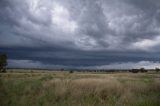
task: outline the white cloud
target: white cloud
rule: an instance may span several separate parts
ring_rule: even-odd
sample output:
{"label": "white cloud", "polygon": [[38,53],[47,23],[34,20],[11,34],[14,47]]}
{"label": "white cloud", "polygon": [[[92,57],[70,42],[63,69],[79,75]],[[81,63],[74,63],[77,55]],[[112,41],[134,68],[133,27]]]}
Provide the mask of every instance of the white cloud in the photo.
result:
{"label": "white cloud", "polygon": [[78,26],[76,22],[70,19],[70,14],[68,10],[66,10],[68,9],[59,4],[55,3],[53,6],[52,15],[52,20],[53,24],[55,24],[64,31],[69,32],[74,32]]}
{"label": "white cloud", "polygon": [[122,63],[124,62],[120,63],[112,63],[108,65],[93,66],[87,67],[89,69],[137,69],[141,68],[150,69],[160,68],[160,63],[159,62],[145,61],[140,61],[138,62],[126,62]]}
{"label": "white cloud", "polygon": [[157,37],[153,39],[143,39],[139,41],[135,42],[131,45],[132,49],[137,49],[149,51],[152,51],[152,48],[157,46],[160,45],[160,36]]}

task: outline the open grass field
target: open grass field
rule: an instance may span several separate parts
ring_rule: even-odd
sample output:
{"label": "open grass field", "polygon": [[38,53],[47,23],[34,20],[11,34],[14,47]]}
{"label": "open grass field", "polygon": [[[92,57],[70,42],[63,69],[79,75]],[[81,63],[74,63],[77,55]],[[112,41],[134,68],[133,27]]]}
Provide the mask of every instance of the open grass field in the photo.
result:
{"label": "open grass field", "polygon": [[85,72],[85,73],[76,72],[72,73],[66,72],[32,71],[27,71],[23,70],[19,71],[13,70],[6,73],[0,73],[0,106],[160,106],[160,73],[155,72],[141,73],[130,73],[126,72],[122,73],[89,73]]}

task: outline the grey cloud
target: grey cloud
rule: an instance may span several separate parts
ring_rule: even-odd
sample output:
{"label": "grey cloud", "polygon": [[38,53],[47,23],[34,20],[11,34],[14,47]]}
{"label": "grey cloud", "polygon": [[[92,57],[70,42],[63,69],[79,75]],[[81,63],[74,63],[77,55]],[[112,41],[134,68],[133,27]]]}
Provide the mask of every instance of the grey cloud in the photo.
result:
{"label": "grey cloud", "polygon": [[73,68],[78,69],[131,69],[142,68],[142,67],[146,69],[154,69],[156,66],[156,68],[160,68],[160,64],[159,62],[147,61],[140,61],[136,63],[132,62],[120,63],[114,63],[106,65],[102,65],[90,66],[71,66],[59,65],[55,65],[45,64],[37,61],[25,60],[9,60],[10,67],[15,68],[35,68],[50,69],[55,69],[60,68],[58,69],[62,68],[69,69],[75,69]]}
{"label": "grey cloud", "polygon": [[159,61],[154,57],[157,56],[158,57],[160,41],[160,1],[158,0],[152,1],[154,0],[60,0],[33,0],[0,0],[0,51],[5,51],[10,55],[10,59],[19,60],[39,61],[41,63],[45,63],[53,65],[72,65],[78,66],[82,65],[86,66],[99,65],[103,65],[118,62],[128,62],[151,61]]}

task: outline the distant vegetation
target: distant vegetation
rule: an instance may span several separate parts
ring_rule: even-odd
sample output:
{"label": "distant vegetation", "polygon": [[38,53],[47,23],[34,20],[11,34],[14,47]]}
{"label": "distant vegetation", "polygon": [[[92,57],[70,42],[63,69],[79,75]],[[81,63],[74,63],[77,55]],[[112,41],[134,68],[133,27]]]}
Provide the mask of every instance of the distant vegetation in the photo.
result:
{"label": "distant vegetation", "polygon": [[143,72],[147,72],[149,71],[143,68],[139,68],[141,69],[135,69],[129,70],[129,72],[136,73],[140,72],[145,73]]}
{"label": "distant vegetation", "polygon": [[76,69],[72,70],[74,69],[71,70],[63,69],[63,71],[69,71],[69,73],[78,72],[87,72],[102,73],[109,73],[107,72],[111,73],[124,72],[139,73],[145,73],[149,71],[158,72],[160,72],[160,69],[158,68],[152,69],[138,68],[140,69],[136,68],[138,69]]}
{"label": "distant vegetation", "polygon": [[7,60],[7,55],[5,54],[0,53],[0,72],[6,72]]}
{"label": "distant vegetation", "polygon": [[155,69],[156,72],[160,72],[160,69],[158,68]]}

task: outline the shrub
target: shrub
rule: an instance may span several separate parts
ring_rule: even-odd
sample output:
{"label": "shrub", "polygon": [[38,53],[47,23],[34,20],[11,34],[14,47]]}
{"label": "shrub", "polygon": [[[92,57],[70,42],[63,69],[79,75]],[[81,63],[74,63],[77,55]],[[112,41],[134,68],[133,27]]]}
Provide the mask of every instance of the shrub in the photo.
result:
{"label": "shrub", "polygon": [[129,70],[129,72],[136,73],[140,72],[139,71],[138,69],[131,69],[133,70]]}
{"label": "shrub", "polygon": [[70,70],[69,73],[74,73],[74,71],[72,70]]}

